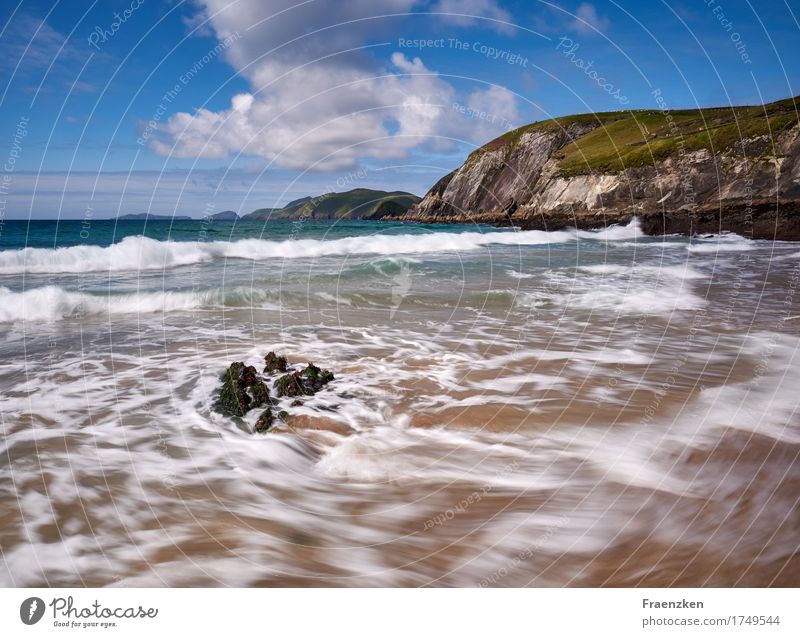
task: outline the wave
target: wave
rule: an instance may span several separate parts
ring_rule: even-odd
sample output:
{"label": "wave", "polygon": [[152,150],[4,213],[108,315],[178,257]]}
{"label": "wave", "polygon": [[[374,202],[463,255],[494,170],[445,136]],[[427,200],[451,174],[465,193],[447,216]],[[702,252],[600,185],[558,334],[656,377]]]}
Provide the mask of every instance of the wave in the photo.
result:
{"label": "wave", "polygon": [[550,271],[544,275],[551,283],[543,289],[523,290],[515,298],[515,305],[522,307],[542,308],[550,306],[578,308],[584,310],[609,311],[625,314],[669,314],[681,310],[694,310],[706,306],[706,300],[694,292],[691,282],[706,277],[702,273],[686,265],[623,265],[606,263],[582,266],[577,269],[588,276],[570,276],[564,272]]}
{"label": "wave", "polygon": [[685,280],[704,279],[705,275],[686,265],[663,265],[617,264],[606,263],[594,265],[580,266],[580,270],[586,273],[611,276],[618,275],[630,277],[639,276],[645,276],[657,279],[664,279],[673,278]]}
{"label": "wave", "polygon": [[509,269],[505,271],[511,278],[523,280],[522,279],[534,278],[534,274],[519,272],[513,269]]}
{"label": "wave", "polygon": [[740,235],[733,233],[728,233],[706,239],[704,238],[697,239],[691,244],[687,246],[687,250],[692,253],[699,254],[712,254],[722,252],[733,252],[748,251],[754,249],[753,241]]}
{"label": "wave", "polygon": [[159,270],[208,262],[228,258],[258,261],[274,259],[289,259],[360,254],[374,254],[383,256],[471,251],[493,245],[517,246],[554,244],[582,240],[610,241],[635,238],[642,235],[637,219],[628,224],[595,231],[581,231],[570,229],[550,232],[537,230],[512,232],[437,232],[422,234],[388,235],[380,234],[349,237],[331,240],[297,239],[278,241],[259,239],[244,239],[236,241],[191,242],[161,241],[141,236],[132,236],[106,247],[85,245],[59,248],[25,248],[0,252],[0,274],[41,273],[82,273],[90,271],[124,271]]}
{"label": "wave", "polygon": [[590,290],[577,290],[570,293],[554,294],[540,291],[523,293],[516,296],[515,303],[518,307],[541,308],[552,306],[560,308],[567,307],[599,312],[607,311],[622,314],[670,315],[675,312],[683,310],[695,310],[705,306],[706,302],[703,298],[679,286],[672,286],[659,289],[641,289],[627,290],[609,286],[603,286]]}
{"label": "wave", "polygon": [[24,321],[31,322],[51,322],[63,319],[90,316],[165,313],[223,306],[230,307],[240,307],[255,306],[267,309],[281,309],[270,292],[241,288],[227,290],[209,290],[193,292],[165,291],[124,294],[99,295],[67,290],[60,287],[50,285],[26,290],[21,292],[13,291],[6,287],[0,287],[0,323]]}

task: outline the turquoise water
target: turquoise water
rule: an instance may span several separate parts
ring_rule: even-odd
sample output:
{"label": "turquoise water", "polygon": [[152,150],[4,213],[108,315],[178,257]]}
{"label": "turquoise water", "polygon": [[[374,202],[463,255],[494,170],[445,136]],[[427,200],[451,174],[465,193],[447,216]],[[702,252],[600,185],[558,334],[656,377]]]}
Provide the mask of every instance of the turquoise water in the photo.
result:
{"label": "turquoise water", "polygon": [[[138,585],[441,585],[468,586],[576,585],[798,585],[797,489],[800,442],[800,302],[800,253],[796,244],[749,241],[733,234],[699,239],[642,236],[636,223],[599,231],[541,232],[466,226],[420,226],[389,223],[7,222],[0,227],[0,584],[21,586]],[[336,373],[334,382],[300,405],[280,404],[292,414],[267,434],[253,434],[257,410],[235,419],[214,411],[222,373],[233,360],[258,366],[272,349],[299,366],[311,361]]]}
{"label": "turquoise water", "polygon": [[498,230],[490,226],[455,226],[425,225],[379,222],[342,221],[337,223],[308,221],[286,222],[241,221],[231,222],[224,221],[182,220],[169,221],[165,220],[134,221],[130,220],[89,220],[84,221],[78,220],[5,220],[0,233],[0,249],[8,249],[28,247],[67,247],[81,245],[108,246],[130,236],[142,236],[161,241],[233,241],[246,238],[281,240],[297,237],[319,239],[325,238],[330,239],[368,234],[378,231],[382,234],[419,234],[438,231],[455,232],[475,231],[484,232]]}

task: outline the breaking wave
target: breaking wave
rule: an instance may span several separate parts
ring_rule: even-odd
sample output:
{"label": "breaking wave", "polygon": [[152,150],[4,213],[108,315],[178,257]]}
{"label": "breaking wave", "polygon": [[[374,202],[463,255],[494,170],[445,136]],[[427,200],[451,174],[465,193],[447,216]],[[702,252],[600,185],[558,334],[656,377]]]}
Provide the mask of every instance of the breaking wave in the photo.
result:
{"label": "breaking wave", "polygon": [[273,295],[268,292],[243,288],[228,290],[210,290],[193,292],[169,291],[103,295],[72,291],[50,285],[18,292],[0,286],[0,322],[6,323],[19,321],[38,322],[51,322],[72,317],[133,314],[155,314],[222,306],[235,307],[256,306],[268,308],[280,307],[273,302]]}
{"label": "breaking wave", "polygon": [[39,273],[76,273],[112,271],[160,270],[208,262],[226,258],[258,261],[274,259],[292,259],[355,254],[398,255],[470,251],[492,245],[542,245],[580,240],[620,240],[636,238],[642,234],[635,218],[625,226],[615,226],[596,231],[563,230],[559,231],[480,232],[435,232],[424,234],[354,236],[332,240],[296,239],[277,241],[258,239],[245,239],[233,242],[193,242],[161,241],[141,236],[129,237],[107,247],[85,245],[57,248],[26,248],[0,252],[0,274]]}

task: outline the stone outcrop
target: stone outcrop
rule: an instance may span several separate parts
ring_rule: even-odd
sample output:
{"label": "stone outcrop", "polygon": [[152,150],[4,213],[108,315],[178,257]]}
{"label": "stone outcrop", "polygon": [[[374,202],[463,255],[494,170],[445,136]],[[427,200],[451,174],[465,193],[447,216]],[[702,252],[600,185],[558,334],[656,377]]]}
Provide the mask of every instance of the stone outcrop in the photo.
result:
{"label": "stone outcrop", "polygon": [[707,233],[729,230],[754,238],[800,240],[800,127],[792,99],[770,105],[696,111],[615,113],[568,117],[528,126],[501,137],[474,152],[460,168],[439,180],[419,203],[402,216],[403,220],[430,223],[486,223],[518,226],[524,229],[556,230],[566,227],[595,228],[629,221],[636,215],[647,233]]}
{"label": "stone outcrop", "polygon": [[275,389],[279,397],[293,397],[309,395],[313,395],[334,379],[333,373],[328,370],[321,369],[310,362],[305,369],[290,373],[278,379],[275,383]]}
{"label": "stone outcrop", "polygon": [[264,373],[269,375],[279,373],[285,373],[288,369],[288,364],[287,359],[283,356],[278,356],[273,352],[269,352],[265,357],[265,366],[263,372]]}
{"label": "stone outcrop", "polygon": [[217,404],[219,410],[234,416],[243,416],[251,409],[266,405],[270,402],[269,389],[253,366],[247,366],[241,362],[234,362],[228,368],[222,377],[223,383]]}
{"label": "stone outcrop", "polygon": [[[321,390],[334,379],[334,374],[311,363],[301,370],[293,370],[285,357],[269,352],[265,357],[264,375],[274,378],[278,374],[285,374],[274,380],[274,387],[278,398],[272,398],[265,378],[257,372],[255,367],[246,365],[242,362],[231,363],[222,377],[222,386],[214,408],[228,416],[243,417],[253,408],[265,407],[254,424],[254,432],[261,433],[269,431],[277,421],[285,421],[290,415],[287,410],[274,411],[274,407],[282,402],[277,399],[301,396],[312,396]],[[303,401],[293,400],[288,407],[303,407]]]}

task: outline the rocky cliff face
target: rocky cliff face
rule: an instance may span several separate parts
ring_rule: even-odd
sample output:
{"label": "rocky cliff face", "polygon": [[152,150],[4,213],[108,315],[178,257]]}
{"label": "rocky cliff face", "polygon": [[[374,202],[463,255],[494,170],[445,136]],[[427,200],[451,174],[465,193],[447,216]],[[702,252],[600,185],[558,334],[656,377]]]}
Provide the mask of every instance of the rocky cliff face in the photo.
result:
{"label": "rocky cliff face", "polygon": [[496,140],[475,151],[459,169],[441,179],[418,204],[401,217],[411,221],[511,224],[528,229],[557,229],[569,226],[588,228],[627,222],[636,215],[647,233],[734,231],[749,237],[800,240],[800,126],[793,99],[765,106],[673,112],[655,111],[577,116],[531,125]]}

